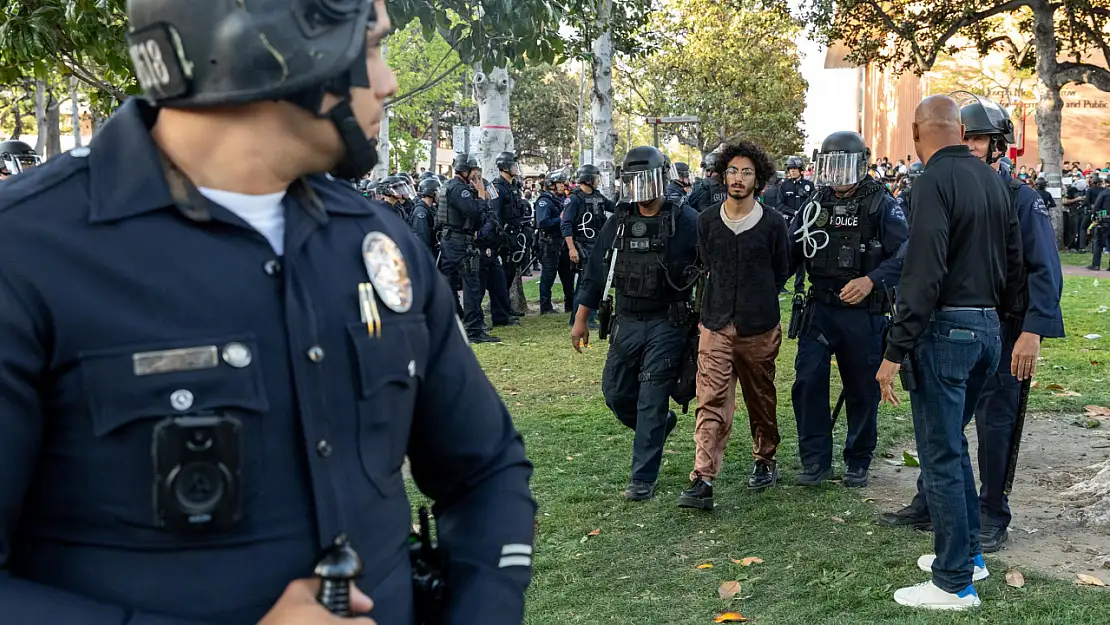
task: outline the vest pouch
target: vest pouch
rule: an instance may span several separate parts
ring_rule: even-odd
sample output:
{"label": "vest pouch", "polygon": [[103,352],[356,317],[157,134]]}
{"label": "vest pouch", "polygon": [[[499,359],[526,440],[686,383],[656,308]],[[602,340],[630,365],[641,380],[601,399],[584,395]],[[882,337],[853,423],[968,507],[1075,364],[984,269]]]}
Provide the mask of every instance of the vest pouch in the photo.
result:
{"label": "vest pouch", "polygon": [[830,245],[834,247],[835,259],[835,268],[841,270],[856,271],[860,269],[860,238],[858,232],[853,233],[835,234],[831,237]]}

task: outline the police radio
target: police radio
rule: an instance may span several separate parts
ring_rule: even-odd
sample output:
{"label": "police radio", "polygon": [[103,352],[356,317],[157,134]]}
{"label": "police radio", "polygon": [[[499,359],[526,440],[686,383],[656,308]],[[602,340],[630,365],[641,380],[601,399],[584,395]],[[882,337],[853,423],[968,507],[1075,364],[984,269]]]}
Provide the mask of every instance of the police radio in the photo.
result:
{"label": "police radio", "polygon": [[229,530],[241,517],[241,458],[242,454],[241,423],[236,418],[214,415],[201,416],[170,417],[155,426],[153,439],[155,522],[173,533],[214,533]]}

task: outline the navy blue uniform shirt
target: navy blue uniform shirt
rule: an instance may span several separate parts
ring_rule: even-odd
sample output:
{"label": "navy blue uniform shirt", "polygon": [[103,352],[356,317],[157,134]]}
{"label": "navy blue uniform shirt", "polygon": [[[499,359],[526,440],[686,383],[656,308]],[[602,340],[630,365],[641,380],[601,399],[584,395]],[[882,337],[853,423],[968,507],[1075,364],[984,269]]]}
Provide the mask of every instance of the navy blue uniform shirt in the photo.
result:
{"label": "navy blue uniform shirt", "polygon": [[[530,571],[525,560],[505,558],[531,552],[535,506],[528,487],[531,471],[519,433],[460,332],[454,295],[406,224],[338,182],[317,175],[295,183],[285,199],[285,256],[278,258],[264,237],[231,212],[215,204],[176,205],[149,131],[155,111],[130,99],[85,148],[64,154],[0,186],[0,438],[0,622],[24,625],[248,625],[258,622],[292,579],[311,576],[318,551],[343,532],[365,562],[359,586],[376,601],[372,615],[380,625],[410,625],[413,616],[408,540],[412,518],[401,469],[406,454],[417,486],[432,499],[450,584],[448,624],[520,624]],[[222,534],[180,537],[156,526],[153,502],[152,431],[160,419],[212,411],[242,422],[242,520]],[[413,287],[411,311],[397,314],[380,303],[381,335],[374,339],[360,320],[357,285],[368,280],[361,252],[363,237],[376,230],[390,236],[401,249]],[[234,342],[250,351],[201,365],[140,374],[135,354],[212,346],[219,352]]]}
{"label": "navy blue uniform shirt", "polygon": [[[687,204],[677,199],[668,198],[675,213],[675,233],[667,243],[665,261],[674,283],[681,285],[683,281],[681,271],[697,262],[697,212]],[[600,232],[594,254],[590,256],[586,269],[583,275],[579,295],[579,303],[583,306],[595,310],[599,308],[609,271],[609,265],[606,260],[607,251],[613,248],[620,219],[615,215],[606,222]],[[620,210],[638,210],[638,206],[630,203],[623,203],[616,208]]]}
{"label": "navy blue uniform shirt", "polygon": [[561,233],[564,238],[572,236],[576,239],[584,238],[590,240],[595,239],[603,224],[593,220],[586,225],[595,232],[594,237],[587,237],[582,231],[577,229],[579,222],[579,214],[589,210],[583,196],[593,199],[599,199],[603,207],[599,217],[604,220],[607,214],[615,212],[615,204],[596,190],[589,194],[572,192],[564,202],[561,220]]}
{"label": "navy blue uniform shirt", "polygon": [[[1017,191],[1016,206],[1020,228],[1029,299],[1022,331],[1033,333],[1045,338],[1057,338],[1065,336],[1060,304],[1062,295],[1062,272],[1048,209],[1038,192],[1027,185],[1023,185]],[[1004,180],[1010,179],[1006,172],[1000,172]]]}
{"label": "navy blue uniform shirt", "polygon": [[549,191],[544,191],[540,195],[536,203],[536,211],[537,229],[552,236],[560,236],[562,201]]}

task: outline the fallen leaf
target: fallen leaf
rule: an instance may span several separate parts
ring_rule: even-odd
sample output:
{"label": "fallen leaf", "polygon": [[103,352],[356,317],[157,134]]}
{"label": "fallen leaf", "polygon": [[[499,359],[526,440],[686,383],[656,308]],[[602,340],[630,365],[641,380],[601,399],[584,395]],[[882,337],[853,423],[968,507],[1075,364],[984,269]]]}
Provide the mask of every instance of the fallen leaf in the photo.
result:
{"label": "fallen leaf", "polygon": [[1093,334],[1088,334],[1083,337],[1086,339],[1091,340],[1095,340],[1101,338],[1101,335],[1092,333]]}
{"label": "fallen leaf", "polygon": [[1082,395],[1077,392],[1068,390],[1068,391],[1059,392],[1053,393],[1053,396],[1060,397],[1081,397]]}
{"label": "fallen leaf", "polygon": [[520,402],[515,402],[514,405],[516,407],[521,407],[524,405]]}
{"label": "fallen leaf", "polygon": [[1024,578],[1021,572],[1018,569],[1014,568],[1009,570],[1005,573],[1005,580],[1008,585],[1015,588],[1022,588],[1025,584]]}
{"label": "fallen leaf", "polygon": [[843,524],[847,522],[842,518],[837,516],[836,516],[829,517],[833,522]]}
{"label": "fallen leaf", "polygon": [[717,615],[714,619],[713,623],[738,622],[745,622],[748,620],[738,612],[726,612]]}
{"label": "fallen leaf", "polygon": [[1066,388],[1059,384],[1053,383],[1046,385],[1046,390],[1056,390],[1061,391],[1066,390],[1064,389]]}
{"label": "fallen leaf", "polygon": [[516,396],[519,395],[519,392],[515,391],[510,392],[511,397],[512,396]]}
{"label": "fallen leaf", "polygon": [[572,456],[567,456],[566,459],[567,461],[571,461],[575,458]]}
{"label": "fallen leaf", "polygon": [[747,567],[753,564],[759,563],[763,563],[762,559],[758,557],[744,557],[740,563],[742,566]]}
{"label": "fallen leaf", "polygon": [[677,451],[672,449],[664,449],[663,452],[666,453],[670,454],[677,453]]}
{"label": "fallen leaf", "polygon": [[727,581],[721,583],[719,587],[718,592],[720,599],[725,600],[731,599],[739,593],[741,589],[740,581]]}
{"label": "fallen leaf", "polygon": [[706,562],[700,564],[695,567],[697,569],[709,569],[713,568],[713,564],[711,563]]}
{"label": "fallen leaf", "polygon": [[891,459],[895,457],[893,453],[888,452],[884,452],[880,455],[884,458]]}
{"label": "fallen leaf", "polygon": [[1039,382],[1035,380],[1034,380],[1031,385],[1031,388],[1039,388]]}
{"label": "fallen leaf", "polygon": [[903,465],[909,467],[919,467],[920,465],[918,459],[907,451],[903,451]]}
{"label": "fallen leaf", "polygon": [[1084,407],[1087,412],[1087,416],[1100,417],[1110,417],[1110,408],[1094,405],[1089,405]]}
{"label": "fallen leaf", "polygon": [[1076,573],[1077,580],[1076,584],[1105,587],[1107,584],[1097,577],[1080,573]]}
{"label": "fallen leaf", "polygon": [[601,533],[601,529],[600,528],[590,531],[587,535],[591,537],[597,536]]}
{"label": "fallen leaf", "polygon": [[1094,366],[1100,366],[1102,363],[1100,361],[1096,361],[1092,360],[1091,362],[1090,360],[1090,364]]}

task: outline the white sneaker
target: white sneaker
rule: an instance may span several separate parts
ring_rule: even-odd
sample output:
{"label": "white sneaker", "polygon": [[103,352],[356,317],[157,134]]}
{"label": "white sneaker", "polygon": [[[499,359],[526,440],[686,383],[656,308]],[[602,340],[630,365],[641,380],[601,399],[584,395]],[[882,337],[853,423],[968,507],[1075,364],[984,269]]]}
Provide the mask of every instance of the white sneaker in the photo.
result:
{"label": "white sneaker", "polygon": [[934,585],[931,580],[915,585],[897,590],[894,594],[894,598],[897,603],[906,606],[925,609],[957,611],[980,606],[981,603],[973,585],[969,585],[966,589],[958,593],[949,593]]}
{"label": "white sneaker", "polygon": [[[973,572],[972,581],[981,581],[989,578],[989,572],[981,555],[977,555],[973,560],[974,564]],[[917,561],[917,565],[923,572],[932,573],[932,566],[936,558],[935,554],[928,554],[920,557]]]}

